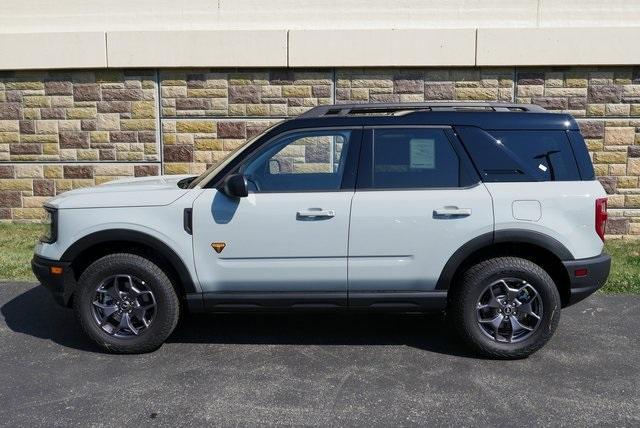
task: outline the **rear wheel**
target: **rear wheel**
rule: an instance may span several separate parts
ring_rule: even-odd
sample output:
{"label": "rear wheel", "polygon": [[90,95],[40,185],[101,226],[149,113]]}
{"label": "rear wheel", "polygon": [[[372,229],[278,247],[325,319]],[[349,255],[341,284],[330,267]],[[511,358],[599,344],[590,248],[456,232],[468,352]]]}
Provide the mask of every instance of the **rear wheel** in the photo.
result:
{"label": "rear wheel", "polygon": [[118,353],[140,353],[155,350],[167,339],[177,324],[179,313],[179,301],[169,278],[156,264],[145,258],[134,254],[119,253],[105,256],[92,263],[81,275],[74,301],[74,309],[78,320],[89,337],[105,350]]}
{"label": "rear wheel", "polygon": [[450,312],[457,331],[466,343],[483,355],[496,358],[522,358],[528,356],[542,347],[552,336],[558,324],[560,315],[560,296],[552,279],[544,269],[529,260],[513,257],[500,257],[481,262],[467,270],[453,290],[450,305]]}

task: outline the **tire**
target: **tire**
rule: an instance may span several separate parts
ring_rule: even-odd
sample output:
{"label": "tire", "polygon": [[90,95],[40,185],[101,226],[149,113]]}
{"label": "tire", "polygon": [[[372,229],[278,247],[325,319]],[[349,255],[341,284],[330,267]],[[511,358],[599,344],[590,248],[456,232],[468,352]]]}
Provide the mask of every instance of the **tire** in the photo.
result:
{"label": "tire", "polygon": [[91,264],[80,276],[74,297],[74,312],[83,329],[91,339],[106,351],[114,353],[146,353],[158,349],[175,329],[179,318],[180,306],[175,290],[166,274],[153,262],[141,256],[127,253],[116,253],[102,257]]}
{"label": "tire", "polygon": [[[531,261],[515,257],[499,257],[480,262],[468,269],[454,286],[449,304],[449,312],[455,328],[464,342],[482,356],[501,359],[517,359],[527,357],[544,346],[556,330],[560,317],[561,299],[555,283],[546,271]],[[530,305],[521,306],[524,301]]]}

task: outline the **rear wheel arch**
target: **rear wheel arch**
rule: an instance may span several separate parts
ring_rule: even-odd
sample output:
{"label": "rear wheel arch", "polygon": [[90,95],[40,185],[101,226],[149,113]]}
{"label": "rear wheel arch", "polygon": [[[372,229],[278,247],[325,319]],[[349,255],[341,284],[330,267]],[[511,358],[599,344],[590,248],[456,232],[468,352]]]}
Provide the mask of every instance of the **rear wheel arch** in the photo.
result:
{"label": "rear wheel arch", "polygon": [[505,256],[521,257],[539,265],[550,275],[556,284],[562,301],[562,307],[568,304],[570,293],[570,279],[562,261],[574,259],[568,249],[558,241],[553,238],[538,232],[514,229],[487,233],[470,240],[454,253],[446,264],[441,273],[436,286],[436,290],[448,290],[455,286],[461,275],[470,267],[484,260],[496,257]]}
{"label": "rear wheel arch", "polygon": [[198,292],[185,264],[175,251],[162,241],[146,233],[125,229],[110,229],[92,233],[83,237],[70,246],[62,255],[61,259],[70,262],[76,281],[91,263],[105,255],[115,253],[131,253],[146,257],[158,264],[167,273],[175,287],[177,294],[183,298],[184,294]]}

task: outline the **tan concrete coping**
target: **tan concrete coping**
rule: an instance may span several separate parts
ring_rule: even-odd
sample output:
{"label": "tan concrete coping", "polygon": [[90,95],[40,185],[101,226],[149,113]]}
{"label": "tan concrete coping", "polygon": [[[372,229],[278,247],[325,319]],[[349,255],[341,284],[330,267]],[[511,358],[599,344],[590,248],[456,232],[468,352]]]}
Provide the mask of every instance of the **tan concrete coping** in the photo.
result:
{"label": "tan concrete coping", "polygon": [[289,35],[289,67],[326,66],[428,66],[461,65],[473,66],[475,62],[475,29],[409,29],[397,30],[387,29],[362,29],[358,30],[290,30]]}
{"label": "tan concrete coping", "polygon": [[103,68],[107,66],[105,36],[104,32],[72,32],[64,33],[0,33],[0,69],[11,70],[34,69],[76,68]]}
{"label": "tan concrete coping", "polygon": [[275,30],[153,31],[77,32],[53,33],[0,33],[0,70],[142,67],[368,67],[437,66],[538,66],[563,65],[621,65],[640,64],[640,27],[594,27],[588,28],[423,29]]}
{"label": "tan concrete coping", "polygon": [[504,65],[619,65],[640,63],[640,27],[615,27],[606,28],[560,28],[478,29],[477,48],[477,65],[497,66]]}
{"label": "tan concrete coping", "polygon": [[285,30],[221,30],[217,31],[135,31],[107,32],[108,60],[109,67],[180,67],[184,66],[223,67],[285,67],[287,63],[287,34]]}

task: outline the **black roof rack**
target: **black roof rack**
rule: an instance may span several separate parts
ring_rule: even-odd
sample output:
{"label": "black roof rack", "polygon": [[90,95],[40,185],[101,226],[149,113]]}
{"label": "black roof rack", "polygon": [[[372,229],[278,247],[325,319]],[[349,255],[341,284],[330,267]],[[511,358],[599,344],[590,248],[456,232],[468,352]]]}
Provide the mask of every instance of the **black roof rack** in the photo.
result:
{"label": "black roof rack", "polygon": [[371,115],[402,115],[418,111],[465,111],[514,112],[547,112],[543,107],[533,104],[503,103],[505,102],[426,102],[422,103],[379,103],[325,105],[316,107],[302,114],[297,117],[304,118],[314,118],[328,116]]}

